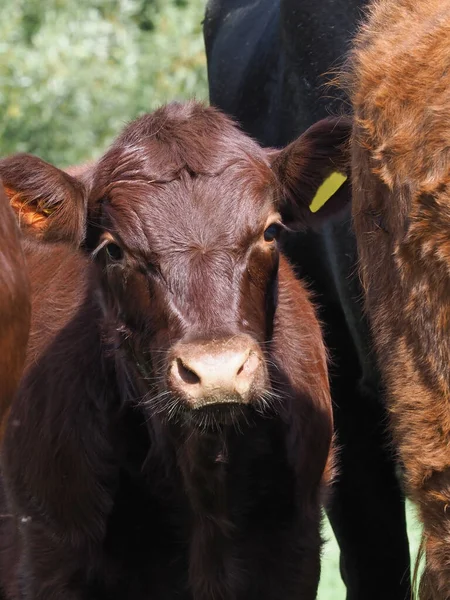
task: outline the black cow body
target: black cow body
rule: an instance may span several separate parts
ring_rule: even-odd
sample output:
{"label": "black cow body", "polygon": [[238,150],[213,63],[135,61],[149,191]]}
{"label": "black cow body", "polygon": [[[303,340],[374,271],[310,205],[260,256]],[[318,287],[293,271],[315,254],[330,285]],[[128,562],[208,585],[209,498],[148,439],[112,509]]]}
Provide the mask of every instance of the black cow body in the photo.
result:
{"label": "black cow body", "polygon": [[[362,294],[356,270],[356,249],[348,212],[340,221],[327,224],[318,232],[292,235],[286,249],[301,276],[310,281],[321,305],[327,341],[332,357],[331,383],[335,408],[335,420],[340,448],[339,471],[329,515],[341,549],[341,571],[346,584],[348,600],[402,600],[409,595],[409,554],[404,511],[404,499],[395,472],[395,460],[386,433],[387,415],[382,402],[380,376],[370,351],[371,344],[367,324],[362,311]],[[283,146],[316,120],[339,110],[342,102],[338,92],[324,89],[322,75],[338,65],[344,56],[364,3],[360,1],[325,0],[321,2],[282,0],[209,0],[204,28],[207,55],[211,103],[228,112],[239,120],[245,131],[267,146]]]}

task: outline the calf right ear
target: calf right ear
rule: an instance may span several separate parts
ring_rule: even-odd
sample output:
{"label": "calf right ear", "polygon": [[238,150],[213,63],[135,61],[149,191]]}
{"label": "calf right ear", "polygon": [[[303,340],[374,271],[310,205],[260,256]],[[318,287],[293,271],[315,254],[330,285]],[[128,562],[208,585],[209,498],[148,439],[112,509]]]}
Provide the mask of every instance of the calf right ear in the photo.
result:
{"label": "calf right ear", "polygon": [[64,241],[79,246],[85,237],[87,196],[84,184],[74,177],[35,156],[27,154],[17,154],[0,161],[0,176],[3,182],[5,192],[16,215],[20,228],[38,239],[50,241]]}
{"label": "calf right ear", "polygon": [[277,178],[280,190],[280,212],[285,223],[292,228],[301,228],[305,226],[316,227],[330,215],[341,211],[350,201],[349,185],[345,183],[350,173],[350,137],[353,123],[349,117],[343,116],[334,118],[330,117],[317,122],[308,129],[296,140],[282,150],[269,150],[269,158],[273,170]]}

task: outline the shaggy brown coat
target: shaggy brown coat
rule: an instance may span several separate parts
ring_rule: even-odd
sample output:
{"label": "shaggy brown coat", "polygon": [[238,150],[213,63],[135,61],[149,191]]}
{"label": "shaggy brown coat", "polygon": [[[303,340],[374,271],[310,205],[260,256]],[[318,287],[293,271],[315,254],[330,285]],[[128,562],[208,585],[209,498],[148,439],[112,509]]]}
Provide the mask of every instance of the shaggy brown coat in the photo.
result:
{"label": "shaggy brown coat", "polygon": [[372,4],[368,17],[356,38],[350,58],[349,81],[355,116],[353,136],[353,214],[368,312],[372,323],[379,360],[387,385],[395,441],[406,472],[407,490],[418,506],[423,523],[426,566],[420,589],[420,598],[450,599],[450,229],[450,2],[446,0],[379,0]]}

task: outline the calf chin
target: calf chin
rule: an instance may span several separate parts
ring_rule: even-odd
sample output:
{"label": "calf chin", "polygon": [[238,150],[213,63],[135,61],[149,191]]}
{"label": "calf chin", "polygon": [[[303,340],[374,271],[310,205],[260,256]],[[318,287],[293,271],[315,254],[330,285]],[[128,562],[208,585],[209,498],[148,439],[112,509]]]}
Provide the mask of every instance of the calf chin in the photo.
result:
{"label": "calf chin", "polygon": [[252,406],[245,404],[239,399],[229,398],[215,399],[196,408],[185,410],[185,423],[198,429],[212,431],[224,429],[222,427],[233,426],[238,430],[241,422],[247,423],[251,420]]}

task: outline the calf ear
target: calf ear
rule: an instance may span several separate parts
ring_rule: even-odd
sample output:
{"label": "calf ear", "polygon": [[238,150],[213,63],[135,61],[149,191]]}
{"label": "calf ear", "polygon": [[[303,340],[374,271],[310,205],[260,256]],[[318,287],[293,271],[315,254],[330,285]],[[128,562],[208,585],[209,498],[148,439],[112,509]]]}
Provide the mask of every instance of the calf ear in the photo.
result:
{"label": "calf ear", "polygon": [[343,116],[336,118],[327,118],[317,122],[307,130],[296,140],[282,150],[269,150],[269,157],[280,186],[280,212],[285,223],[290,227],[317,226],[327,217],[343,209],[350,201],[349,185],[345,183],[349,174],[351,121],[349,117]]}
{"label": "calf ear", "polygon": [[17,154],[0,161],[0,176],[3,181],[4,189],[17,218],[20,228],[35,237],[49,241],[65,241],[79,246],[83,240],[85,235],[86,211],[86,193],[84,184],[74,177],[37,157],[26,154]]}

